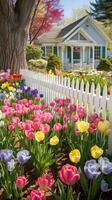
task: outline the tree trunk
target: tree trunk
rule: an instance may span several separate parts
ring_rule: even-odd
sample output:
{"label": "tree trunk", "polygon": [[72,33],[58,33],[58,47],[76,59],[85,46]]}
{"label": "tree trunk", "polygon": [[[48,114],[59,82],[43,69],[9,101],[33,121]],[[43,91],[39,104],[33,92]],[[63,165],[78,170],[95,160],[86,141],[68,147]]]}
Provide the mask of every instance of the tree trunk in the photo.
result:
{"label": "tree trunk", "polygon": [[26,43],[27,43],[29,27],[31,22],[32,15],[37,4],[38,0],[17,0],[16,3],[15,7],[13,6],[12,1],[6,0],[5,4],[4,5],[4,0],[0,0],[0,68],[6,69],[9,68],[11,69],[11,73],[18,73],[20,72],[20,68],[24,68],[27,66],[26,63]]}

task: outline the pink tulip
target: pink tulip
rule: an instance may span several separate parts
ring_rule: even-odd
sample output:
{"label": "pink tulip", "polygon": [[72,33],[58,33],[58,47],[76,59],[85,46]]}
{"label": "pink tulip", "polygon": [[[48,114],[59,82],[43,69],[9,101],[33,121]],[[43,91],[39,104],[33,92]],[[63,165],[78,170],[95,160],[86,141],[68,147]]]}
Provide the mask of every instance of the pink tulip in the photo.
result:
{"label": "pink tulip", "polygon": [[78,130],[76,130],[75,133],[75,135],[79,136],[80,135],[80,131]]}
{"label": "pink tulip", "polygon": [[62,127],[63,130],[67,130],[68,128],[67,124],[64,124]]}
{"label": "pink tulip", "polygon": [[50,130],[50,126],[47,124],[41,124],[40,126],[40,130],[46,134],[48,134]]}
{"label": "pink tulip", "polygon": [[25,130],[25,136],[28,137],[26,138],[30,140],[34,139],[35,136],[34,131],[35,130],[31,129],[29,130]]}
{"label": "pink tulip", "polygon": [[13,117],[12,119],[12,123],[16,125],[20,122],[20,119],[17,117]]}
{"label": "pink tulip", "polygon": [[71,104],[70,107],[71,112],[76,112],[76,105],[75,104]]}
{"label": "pink tulip", "polygon": [[79,181],[80,177],[80,175],[76,167],[69,164],[65,164],[67,165],[64,165],[61,169],[58,174],[59,174],[59,177],[62,182],[68,185],[73,185]]}
{"label": "pink tulip", "polygon": [[77,113],[80,119],[81,118],[82,119],[86,117],[86,113],[84,108],[79,106],[77,109]]}
{"label": "pink tulip", "polygon": [[14,131],[15,129],[15,125],[13,123],[8,125],[8,130],[10,131]]}
{"label": "pink tulip", "polygon": [[76,115],[72,115],[71,118],[72,123],[73,122],[77,122],[78,120],[78,116]]}
{"label": "pink tulip", "polygon": [[45,112],[47,113],[44,113],[42,117],[42,121],[46,123],[50,123],[52,121],[53,117],[53,115],[49,112]]}
{"label": "pink tulip", "polygon": [[69,119],[69,116],[65,114],[63,118],[66,123]]}
{"label": "pink tulip", "polygon": [[32,190],[30,194],[30,196],[29,200],[46,200],[45,193],[43,191],[39,190]]}
{"label": "pink tulip", "polygon": [[51,175],[46,173],[46,174],[43,175],[37,179],[36,184],[40,186],[39,187],[43,190],[46,191],[52,188],[54,184],[54,180]]}
{"label": "pink tulip", "polygon": [[22,188],[26,186],[28,183],[28,181],[26,177],[24,176],[20,176],[18,177],[17,177],[16,181],[16,185],[18,188]]}
{"label": "pink tulip", "polygon": [[53,107],[54,107],[55,103],[53,100],[51,103],[50,101],[50,106]]}
{"label": "pink tulip", "polygon": [[54,131],[56,132],[60,132],[62,129],[62,125],[59,123],[55,123],[53,127]]}
{"label": "pink tulip", "polygon": [[40,101],[40,97],[39,96],[35,98],[35,101],[39,102]]}

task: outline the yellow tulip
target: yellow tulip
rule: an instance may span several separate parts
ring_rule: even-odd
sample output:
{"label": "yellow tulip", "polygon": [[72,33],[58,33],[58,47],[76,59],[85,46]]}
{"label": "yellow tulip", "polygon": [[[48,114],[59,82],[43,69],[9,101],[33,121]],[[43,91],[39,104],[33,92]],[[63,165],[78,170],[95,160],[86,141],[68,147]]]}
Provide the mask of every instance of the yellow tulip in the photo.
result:
{"label": "yellow tulip", "polygon": [[50,140],[50,145],[57,145],[59,142],[59,138],[57,136],[53,136]]}
{"label": "yellow tulip", "polygon": [[81,155],[79,150],[77,149],[72,150],[69,154],[69,157],[72,162],[74,163],[78,163],[80,161]]}
{"label": "yellow tulip", "polygon": [[45,138],[45,134],[41,131],[39,131],[35,133],[35,139],[39,142],[43,141]]}
{"label": "yellow tulip", "polygon": [[8,87],[8,83],[6,82],[7,83],[3,83],[1,86],[2,89],[6,89],[4,88]]}
{"label": "yellow tulip", "polygon": [[8,88],[9,91],[14,91],[14,87],[11,86],[9,87]]}
{"label": "yellow tulip", "polygon": [[104,134],[107,135],[112,135],[112,129],[107,129]]}
{"label": "yellow tulip", "polygon": [[17,82],[14,84],[17,86],[20,84]]}
{"label": "yellow tulip", "polygon": [[96,145],[94,145],[91,149],[91,156],[96,159],[100,157],[103,153],[103,149],[99,147]]}
{"label": "yellow tulip", "polygon": [[106,120],[104,121],[100,121],[98,124],[98,129],[101,133],[105,133],[107,129],[108,130],[110,127],[110,122]]}
{"label": "yellow tulip", "polygon": [[78,121],[77,123],[77,127],[78,129],[81,133],[86,132],[88,131],[89,127],[89,123],[84,121]]}

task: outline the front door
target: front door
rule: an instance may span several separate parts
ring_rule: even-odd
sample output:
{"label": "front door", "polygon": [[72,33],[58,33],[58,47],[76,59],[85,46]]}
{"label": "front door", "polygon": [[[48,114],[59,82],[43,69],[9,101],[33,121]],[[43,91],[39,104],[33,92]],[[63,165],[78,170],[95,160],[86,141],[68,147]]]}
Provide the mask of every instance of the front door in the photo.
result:
{"label": "front door", "polygon": [[73,62],[74,64],[79,63],[80,63],[80,49],[81,51],[80,47],[74,47],[73,50]]}

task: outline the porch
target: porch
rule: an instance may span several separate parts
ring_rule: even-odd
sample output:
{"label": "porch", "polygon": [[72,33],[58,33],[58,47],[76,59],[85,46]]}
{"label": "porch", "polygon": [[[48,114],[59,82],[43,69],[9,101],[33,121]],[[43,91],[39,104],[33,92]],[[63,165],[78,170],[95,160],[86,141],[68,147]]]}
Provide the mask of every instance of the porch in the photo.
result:
{"label": "porch", "polygon": [[95,46],[95,44],[91,43],[87,43],[89,44],[82,44],[84,45],[77,44],[73,45],[67,44],[53,45],[47,44],[42,46],[42,48],[44,51],[44,55],[46,56],[51,53],[54,54],[55,54],[61,58],[63,63],[64,68],[67,70],[87,69],[94,69],[96,68],[98,64],[100,59],[106,57],[106,47],[104,46]]}

